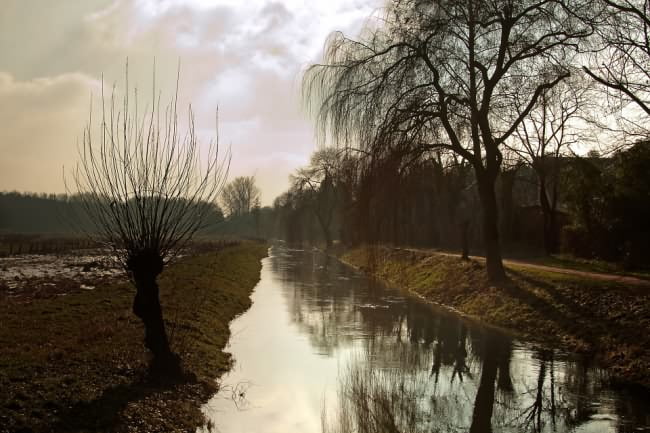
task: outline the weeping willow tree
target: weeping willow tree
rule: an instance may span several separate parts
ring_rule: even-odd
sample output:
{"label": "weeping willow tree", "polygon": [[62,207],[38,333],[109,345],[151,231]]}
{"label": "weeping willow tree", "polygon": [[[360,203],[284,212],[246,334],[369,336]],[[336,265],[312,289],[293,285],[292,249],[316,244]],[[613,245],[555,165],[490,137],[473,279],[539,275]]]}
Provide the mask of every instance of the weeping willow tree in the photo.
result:
{"label": "weeping willow tree", "polygon": [[297,192],[299,196],[305,197],[307,202],[317,219],[328,249],[333,246],[332,224],[334,217],[335,209],[338,204],[339,193],[337,184],[342,166],[342,155],[334,149],[326,148],[317,151],[312,155],[308,166],[298,169],[290,178],[293,190]]}
{"label": "weeping willow tree", "polygon": [[620,114],[616,119],[621,129],[634,141],[647,138],[650,133],[647,125],[650,114],[650,2],[646,0],[601,0],[599,3],[606,8],[607,13],[603,15],[604,19],[599,23],[598,32],[601,49],[592,57],[591,62],[583,68],[587,75],[601,85],[604,92],[604,98],[615,112]]}
{"label": "weeping willow tree", "polygon": [[[499,237],[495,183],[503,160],[502,149],[543,93],[571,75],[571,59],[580,49],[580,44],[594,32],[588,14],[597,13],[589,2],[582,0],[527,0],[523,1],[503,0],[390,0],[381,16],[370,20],[358,39],[351,39],[340,33],[332,34],[326,44],[323,64],[312,65],[306,72],[303,81],[303,94],[307,110],[315,117],[321,138],[356,147],[371,155],[385,154],[390,149],[399,149],[406,157],[437,151],[451,152],[467,160],[474,168],[482,209],[482,222],[488,275],[492,281],[504,278]],[[514,101],[525,101],[521,107],[515,107]]]}
{"label": "weeping willow tree", "polygon": [[74,184],[80,195],[85,211],[95,224],[91,236],[109,248],[122,265],[136,289],[132,312],[143,321],[145,329],[145,345],[152,353],[152,371],[168,374],[180,373],[180,359],[170,348],[159,299],[158,276],[214,214],[216,199],[222,188],[228,172],[230,156],[220,157],[218,136],[207,146],[201,146],[195,132],[194,114],[190,105],[187,115],[187,130],[180,132],[178,111],[178,78],[175,94],[165,106],[154,82],[152,100],[141,114],[138,110],[138,92],[134,89],[131,98],[127,72],[125,96],[119,105],[114,88],[110,97],[106,98],[102,87],[102,102],[101,117],[95,120],[91,114],[84,132],[78,163],[73,173]]}

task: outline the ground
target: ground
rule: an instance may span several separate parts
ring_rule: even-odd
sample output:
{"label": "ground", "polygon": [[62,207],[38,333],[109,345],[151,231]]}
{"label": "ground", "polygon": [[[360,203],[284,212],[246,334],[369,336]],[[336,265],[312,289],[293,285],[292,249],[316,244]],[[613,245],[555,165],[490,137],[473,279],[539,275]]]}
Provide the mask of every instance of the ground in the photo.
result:
{"label": "ground", "polygon": [[[259,279],[260,259],[266,254],[267,246],[256,243],[245,243],[218,250],[185,257],[164,271],[160,278],[161,300],[173,349],[181,355],[188,378],[176,383],[154,383],[146,376],[147,354],[143,346],[143,326],[131,311],[134,289],[117,271],[110,262],[101,260],[101,256],[77,255],[48,258],[24,257],[22,271],[17,271],[16,262],[10,263],[4,258],[0,267],[0,317],[0,432],[50,432],[84,431],[151,432],[194,431],[204,421],[200,408],[217,389],[215,379],[230,368],[230,356],[222,351],[229,338],[229,321],[249,307],[251,291]],[[39,260],[45,263],[53,260],[60,266],[30,266]],[[49,271],[36,273],[35,268]]]}
{"label": "ground", "polygon": [[487,281],[484,263],[480,258],[464,261],[457,256],[428,251],[381,247],[361,247],[346,252],[341,256],[344,261],[395,286],[407,289],[432,302],[446,306],[472,318],[506,328],[525,338],[565,348],[572,351],[593,354],[611,371],[614,380],[650,387],[650,308],[650,287],[645,279],[615,276],[606,278],[583,271],[570,272],[544,265],[531,265],[521,262],[506,262],[508,280],[502,284],[492,285]]}
{"label": "ground", "polygon": [[96,286],[109,284],[125,278],[124,273],[117,262],[111,259],[105,250],[98,249],[68,251],[57,254],[25,254],[0,258],[0,296],[8,301],[24,303],[35,299],[69,295],[84,290],[93,290]]}

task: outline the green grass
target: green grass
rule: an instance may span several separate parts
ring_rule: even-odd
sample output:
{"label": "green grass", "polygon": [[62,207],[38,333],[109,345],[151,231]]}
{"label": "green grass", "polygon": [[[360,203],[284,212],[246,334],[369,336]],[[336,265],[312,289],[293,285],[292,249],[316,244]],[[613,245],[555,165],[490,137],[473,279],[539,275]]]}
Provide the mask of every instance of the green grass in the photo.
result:
{"label": "green grass", "polygon": [[507,268],[508,282],[495,286],[487,281],[484,263],[474,260],[464,261],[457,257],[441,255],[433,253],[376,247],[372,248],[360,248],[349,251],[342,256],[343,260],[395,286],[412,291],[433,302],[447,306],[482,321],[509,329],[522,337],[579,352],[595,354],[613,373],[616,379],[650,386],[650,336],[647,331],[650,327],[650,293],[646,287],[627,286],[613,282],[592,280],[584,277],[522,268],[515,266]]}
{"label": "green grass", "polygon": [[147,354],[143,346],[143,326],[131,311],[134,289],[129,283],[121,283],[63,296],[20,303],[2,300],[0,312],[0,432],[11,431],[194,431],[204,420],[199,408],[216,390],[214,379],[230,368],[230,356],[222,351],[229,338],[229,322],[250,306],[250,293],[259,279],[260,259],[266,255],[267,248],[264,244],[245,243],[233,247],[184,259],[165,270],[160,278],[161,300],[173,349],[182,356],[184,368],[198,378],[171,385],[151,384],[146,377]]}

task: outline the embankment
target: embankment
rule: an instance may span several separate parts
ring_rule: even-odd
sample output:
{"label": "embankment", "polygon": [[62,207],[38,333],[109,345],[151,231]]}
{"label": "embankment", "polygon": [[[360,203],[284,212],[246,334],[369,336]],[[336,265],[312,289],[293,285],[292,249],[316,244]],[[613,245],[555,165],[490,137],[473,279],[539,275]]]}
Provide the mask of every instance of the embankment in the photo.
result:
{"label": "embankment", "polygon": [[131,312],[134,290],[128,282],[99,286],[92,290],[84,290],[21,302],[5,298],[0,307],[0,432],[28,431],[33,432],[101,431],[134,432],[193,432],[204,421],[200,408],[216,391],[215,379],[231,367],[231,359],[223,350],[229,338],[229,322],[250,306],[250,294],[259,279],[261,260],[267,253],[267,246],[259,243],[243,243],[237,246],[185,258],[166,269],[160,278],[161,300],[173,349],[180,354],[191,379],[172,384],[152,383],[146,376],[147,354],[143,347],[143,325]]}
{"label": "embankment", "polygon": [[508,281],[497,286],[488,283],[483,263],[476,260],[464,261],[456,257],[429,252],[383,247],[364,247],[346,251],[341,257],[343,261],[391,285],[409,290],[432,302],[443,305],[478,320],[509,329],[519,336],[576,352],[593,355],[611,371],[613,379],[650,387],[650,291],[647,287],[621,284],[617,282],[593,280],[585,277],[544,271],[512,265],[507,267]]}

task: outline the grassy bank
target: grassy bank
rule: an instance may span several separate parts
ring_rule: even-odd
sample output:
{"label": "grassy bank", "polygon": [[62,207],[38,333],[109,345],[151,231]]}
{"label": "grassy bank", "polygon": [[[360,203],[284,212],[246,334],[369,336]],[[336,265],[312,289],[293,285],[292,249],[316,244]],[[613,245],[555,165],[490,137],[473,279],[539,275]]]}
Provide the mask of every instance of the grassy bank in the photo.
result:
{"label": "grassy bank", "polygon": [[441,304],[482,321],[507,328],[523,337],[575,351],[596,355],[603,365],[609,367],[615,379],[639,384],[650,387],[650,311],[650,292],[647,288],[593,280],[559,273],[536,271],[513,265],[507,269],[509,281],[496,287],[488,283],[483,263],[472,260],[463,262],[460,258],[424,252],[378,247],[374,248],[360,248],[345,252],[342,257],[344,261],[392,285],[410,290],[430,301]]}
{"label": "grassy bank", "polygon": [[259,279],[260,259],[266,255],[267,245],[245,243],[218,251],[185,258],[167,269],[160,277],[161,299],[173,349],[182,356],[184,367],[197,378],[173,385],[155,385],[146,379],[147,354],[143,347],[143,325],[131,312],[134,289],[126,282],[100,286],[95,289],[24,302],[1,299],[0,312],[0,432],[132,431],[153,432],[193,431],[204,420],[199,407],[216,391],[214,379],[230,368],[229,354],[222,351],[229,338],[229,321],[249,307],[251,291]]}

